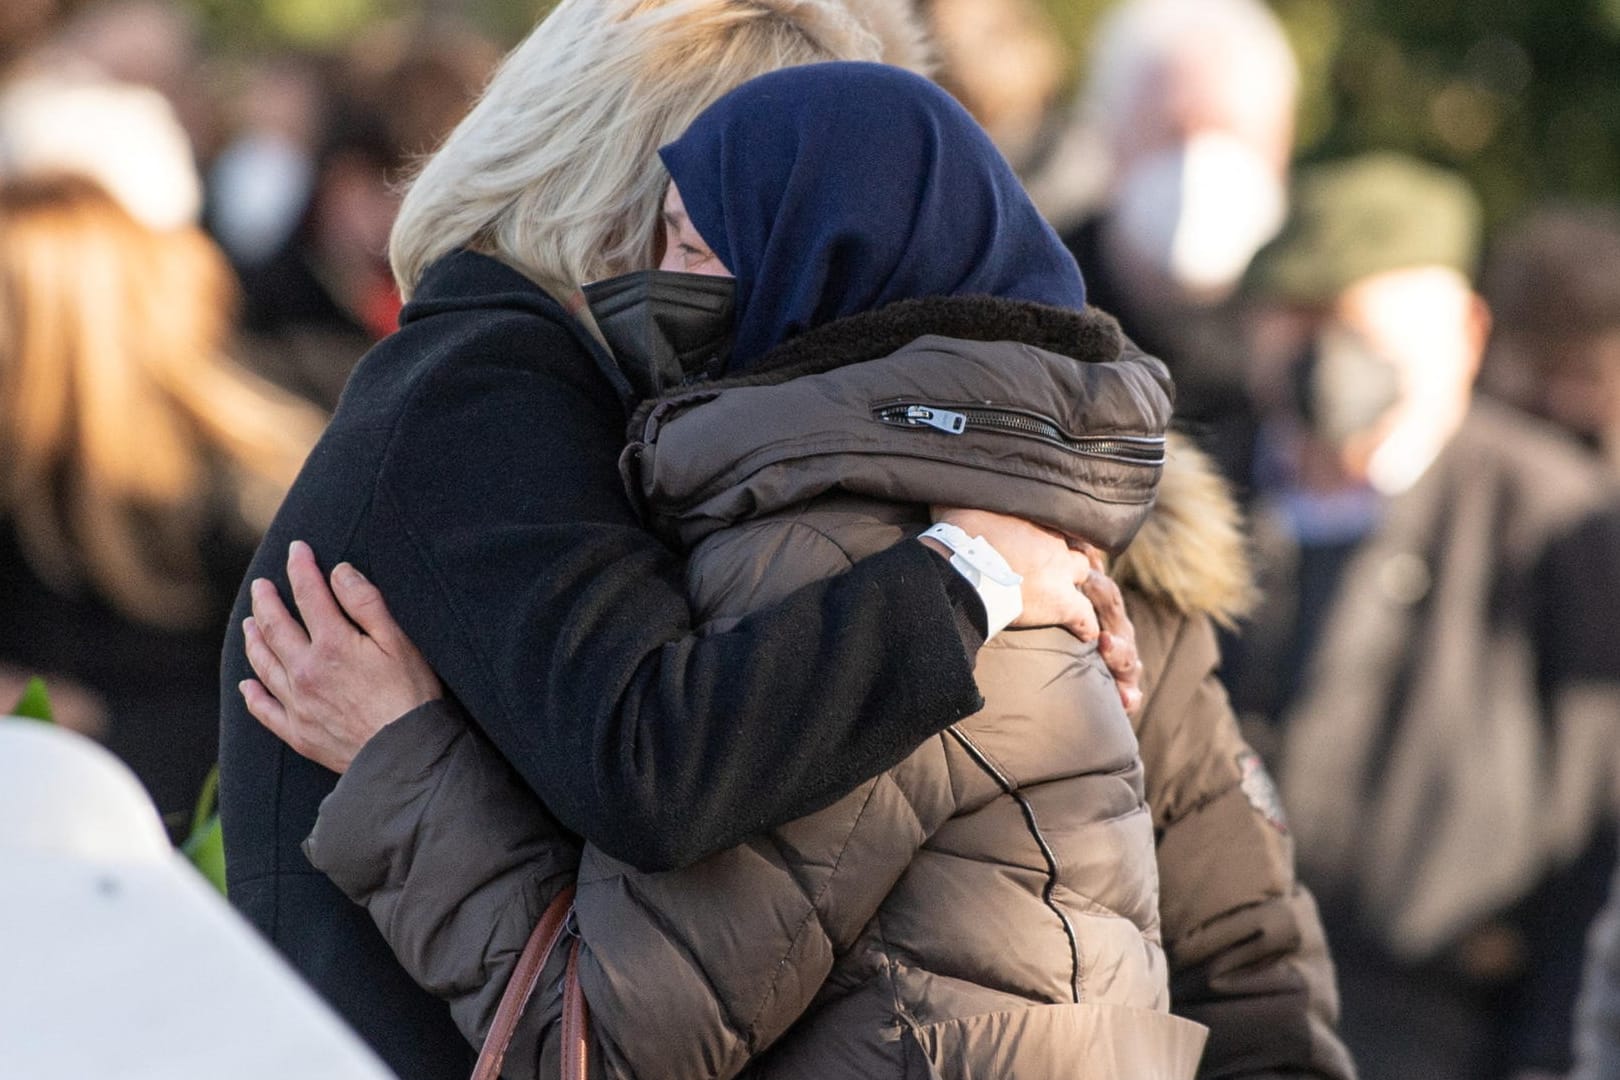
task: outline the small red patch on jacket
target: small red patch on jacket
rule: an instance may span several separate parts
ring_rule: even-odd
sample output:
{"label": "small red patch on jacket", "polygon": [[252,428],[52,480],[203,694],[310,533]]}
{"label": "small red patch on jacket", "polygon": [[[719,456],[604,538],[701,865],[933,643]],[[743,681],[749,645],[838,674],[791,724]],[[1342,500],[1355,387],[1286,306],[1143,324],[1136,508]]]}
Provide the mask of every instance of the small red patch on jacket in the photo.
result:
{"label": "small red patch on jacket", "polygon": [[1250,749],[1237,754],[1236,761],[1240,776],[1240,785],[1248,801],[1261,816],[1281,833],[1287,835],[1289,831],[1279,791],[1259,755]]}

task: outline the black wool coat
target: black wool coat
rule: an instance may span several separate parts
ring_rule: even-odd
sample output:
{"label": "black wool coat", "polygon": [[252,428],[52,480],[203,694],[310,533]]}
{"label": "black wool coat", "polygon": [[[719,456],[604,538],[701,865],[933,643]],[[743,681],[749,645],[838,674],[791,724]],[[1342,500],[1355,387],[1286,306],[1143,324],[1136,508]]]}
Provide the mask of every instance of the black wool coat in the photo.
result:
{"label": "black wool coat", "polygon": [[[274,522],[247,577],[268,576],[286,595],[286,547],[295,538],[310,542],[324,566],[350,560],[382,589],[395,616],[477,724],[564,826],[643,870],[677,867],[819,808],[900,761],[920,742],[982,707],[971,669],[983,637],[983,608],[964,580],[921,544],[902,542],[835,578],[811,584],[722,634],[694,635],[681,558],[639,525],[618,474],[629,389],[609,358],[557,303],[520,274],[483,255],[459,251],[431,267],[395,333],[361,361],[332,421]],[[336,777],[292,752],[251,719],[234,688],[250,674],[239,625],[250,612],[245,581],[223,651],[221,736],[222,804],[231,899],[405,1080],[465,1076],[468,1053],[444,1006],[409,981],[366,916],[308,863],[299,846]]]}

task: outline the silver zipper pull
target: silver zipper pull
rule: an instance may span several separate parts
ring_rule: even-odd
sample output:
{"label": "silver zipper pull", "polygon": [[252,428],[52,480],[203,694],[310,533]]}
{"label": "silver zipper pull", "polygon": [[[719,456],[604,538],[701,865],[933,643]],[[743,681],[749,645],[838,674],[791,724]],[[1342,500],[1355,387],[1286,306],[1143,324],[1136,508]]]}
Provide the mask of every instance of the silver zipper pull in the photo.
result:
{"label": "silver zipper pull", "polygon": [[908,422],[931,427],[949,434],[963,434],[967,425],[967,419],[964,414],[948,410],[932,408],[919,405],[914,405],[907,408],[904,415]]}

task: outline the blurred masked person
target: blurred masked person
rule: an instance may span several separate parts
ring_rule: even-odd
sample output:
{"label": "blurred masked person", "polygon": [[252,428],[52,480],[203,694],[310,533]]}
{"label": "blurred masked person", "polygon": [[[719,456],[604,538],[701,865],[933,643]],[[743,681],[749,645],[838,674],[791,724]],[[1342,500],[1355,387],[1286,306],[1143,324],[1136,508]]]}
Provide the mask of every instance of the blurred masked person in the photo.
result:
{"label": "blurred masked person", "polygon": [[1279,725],[1282,787],[1306,880],[1319,892],[1341,976],[1345,1033],[1365,1077],[1481,1078],[1568,1067],[1568,1028],[1584,928],[1601,895],[1612,748],[1620,727],[1620,632],[1610,611],[1619,556],[1612,491],[1601,471],[1555,430],[1471,393],[1490,321],[1468,278],[1477,256],[1480,212],[1471,191],[1455,176],[1395,155],[1375,155],[1314,169],[1300,179],[1289,224],[1255,262],[1257,386],[1273,386],[1257,476],[1256,548],[1268,595],[1227,669],[1239,711]]}
{"label": "blurred masked person", "polygon": [[1092,289],[1093,303],[1117,316],[1129,335],[1168,364],[1178,386],[1178,412],[1234,483],[1246,484],[1252,431],[1243,384],[1245,352],[1242,326],[1230,299],[1253,254],[1274,235],[1284,217],[1298,78],[1296,62],[1279,23],[1260,0],[1129,0],[1103,20],[1093,44],[1089,83],[1079,109],[1081,122],[1096,124],[1110,164],[1101,209],[1064,235]]}
{"label": "blurred masked person", "polygon": [[0,663],[101,703],[101,715],[85,719],[132,766],[172,824],[186,816],[216,755],[217,655],[234,589],[266,524],[320,429],[320,417],[248,376],[226,359],[235,289],[223,256],[195,226],[197,184],[183,136],[160,96],[146,88],[51,81],[14,86],[0,105]]}
{"label": "blurred masked person", "polygon": [[1562,427],[1620,472],[1620,209],[1603,206],[1576,206],[1539,211],[1510,232],[1495,248],[1484,276],[1484,291],[1496,321],[1482,377],[1488,390]]}
{"label": "blurred masked person", "polygon": [[243,88],[228,105],[232,133],[211,163],[207,175],[206,226],[238,269],[258,267],[281,250],[300,224],[314,187],[317,149],[329,96],[321,69],[315,59],[294,54],[269,57],[249,67],[243,77]]}
{"label": "blurred masked person", "polygon": [[[399,207],[399,181],[410,160],[434,149],[474,101],[500,56],[494,45],[456,23],[380,28],[355,45],[326,80],[311,84],[308,69],[289,64],[265,88],[279,91],[281,102],[257,102],[248,119],[256,126],[231,147],[217,172],[213,218],[232,243],[247,298],[243,323],[250,336],[252,364],[267,377],[331,411],[354,364],[372,344],[396,330],[402,301],[387,262],[388,236]],[[282,192],[271,184],[303,177],[305,202],[287,230],[286,205],[271,205]],[[298,113],[297,105],[314,96],[324,111],[318,135]],[[277,246],[251,232],[262,209],[266,236],[281,232]],[[309,158],[299,156],[311,134],[318,145]]]}

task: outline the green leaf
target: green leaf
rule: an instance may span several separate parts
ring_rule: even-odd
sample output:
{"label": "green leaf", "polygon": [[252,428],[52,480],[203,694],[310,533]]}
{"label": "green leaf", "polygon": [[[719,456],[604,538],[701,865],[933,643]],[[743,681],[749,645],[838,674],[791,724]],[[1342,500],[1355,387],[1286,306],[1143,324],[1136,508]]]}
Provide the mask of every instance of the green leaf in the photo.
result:
{"label": "green leaf", "polygon": [[226,877],[223,835],[219,816],[215,814],[208,818],[201,829],[193,832],[182,845],[182,852],[197,870],[215,886],[223,895],[226,891]]}
{"label": "green leaf", "polygon": [[53,719],[49,696],[43,679],[33,676],[28,682],[20,699],[10,711],[10,715],[50,723]]}
{"label": "green leaf", "polygon": [[205,780],[196,805],[190,834],[181,845],[181,851],[201,873],[224,894],[226,887],[223,835],[219,816],[216,809],[219,777],[219,770],[217,764],[210,772]]}

